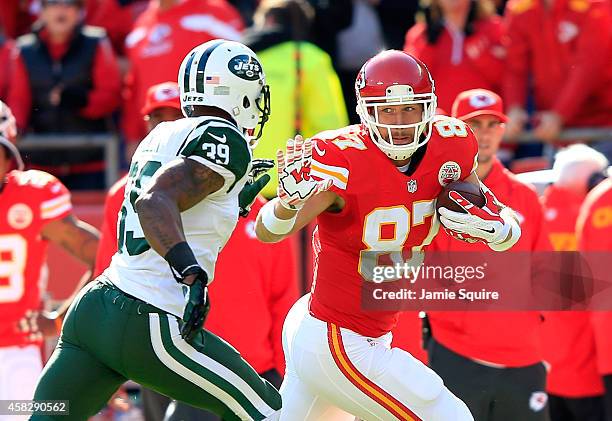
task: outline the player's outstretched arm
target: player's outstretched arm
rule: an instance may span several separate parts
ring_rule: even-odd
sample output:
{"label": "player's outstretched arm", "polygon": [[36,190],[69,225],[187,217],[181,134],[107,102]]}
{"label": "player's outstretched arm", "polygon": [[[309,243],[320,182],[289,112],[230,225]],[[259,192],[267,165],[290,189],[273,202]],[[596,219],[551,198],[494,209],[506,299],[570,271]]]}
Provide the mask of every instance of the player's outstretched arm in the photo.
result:
{"label": "player's outstretched arm", "polygon": [[86,264],[89,268],[82,276],[68,299],[64,300],[58,309],[51,313],[39,313],[36,315],[38,327],[43,334],[48,335],[55,333],[56,327],[55,319],[62,319],[69,306],[78,293],[87,283],[91,281],[98,245],[100,235],[98,229],[79,219],[74,214],[70,214],[63,218],[47,223],[42,230],[42,237],[59,246],[76,258]]}
{"label": "player's outstretched arm", "polygon": [[183,316],[184,323],[181,327],[181,336],[188,341],[197,333],[202,326],[210,308],[207,289],[208,275],[199,265],[193,252],[186,241],[181,219],[180,213],[189,209],[223,187],[224,181],[222,176],[208,167],[188,158],[182,158],[171,162],[158,170],[148,187],[143,191],[134,204],[144,234],[150,246],[168,262],[176,280],[189,286],[189,294]]}
{"label": "player's outstretched arm", "polygon": [[262,242],[277,242],[299,230],[313,220],[321,213],[329,209],[342,209],[343,201],[337,194],[329,190],[332,184],[332,180],[324,180],[318,181],[310,176],[313,143],[311,139],[304,139],[300,135],[288,140],[285,153],[277,151],[278,181],[277,198],[267,203],[259,212],[256,223],[256,235]]}
{"label": "player's outstretched arm", "polygon": [[461,238],[485,242],[493,251],[505,251],[512,247],[519,239],[521,235],[521,230],[517,216],[512,209],[501,204],[487,187],[482,184],[476,174],[472,173],[465,181],[474,184],[480,188],[486,199],[485,204],[481,209],[467,200],[459,192],[451,192],[450,198],[463,208],[466,213],[455,212],[445,208],[439,208],[441,224],[450,231],[451,236],[456,233],[461,234]]}
{"label": "player's outstretched arm", "polygon": [[158,170],[150,184],[140,195],[134,204],[142,228],[148,243],[160,256],[165,256],[171,248],[177,244],[186,241],[181,220],[180,213],[193,207],[209,195],[219,190],[225,184],[222,176],[208,167],[188,158],[182,158],[173,161]]}
{"label": "player's outstretched arm", "polygon": [[99,231],[94,227],[78,219],[73,213],[61,219],[52,221],[46,224],[42,230],[42,237],[61,247],[74,257],[86,264],[92,269],[95,264],[96,256],[99,238]]}

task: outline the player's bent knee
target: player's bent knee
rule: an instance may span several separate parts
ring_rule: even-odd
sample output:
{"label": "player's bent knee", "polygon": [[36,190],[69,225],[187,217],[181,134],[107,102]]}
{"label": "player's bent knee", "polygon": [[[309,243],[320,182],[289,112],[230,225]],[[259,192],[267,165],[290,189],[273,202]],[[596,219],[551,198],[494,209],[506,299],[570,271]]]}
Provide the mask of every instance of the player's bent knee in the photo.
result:
{"label": "player's bent knee", "polygon": [[391,349],[391,359],[389,367],[395,371],[394,375],[398,377],[404,388],[413,394],[422,401],[429,402],[437,399],[445,388],[443,381],[435,372],[415,358],[407,352],[398,348]]}

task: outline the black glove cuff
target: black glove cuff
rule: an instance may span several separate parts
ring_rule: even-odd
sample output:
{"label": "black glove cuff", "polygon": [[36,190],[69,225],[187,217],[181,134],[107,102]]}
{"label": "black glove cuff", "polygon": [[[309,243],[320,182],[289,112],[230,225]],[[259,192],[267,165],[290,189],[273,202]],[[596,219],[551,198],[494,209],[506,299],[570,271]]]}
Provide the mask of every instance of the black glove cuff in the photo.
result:
{"label": "black glove cuff", "polygon": [[[178,282],[182,282],[183,278],[187,275],[201,271],[203,271],[197,261],[193,252],[187,242],[183,241],[173,246],[166,254],[164,258],[169,264],[175,278]],[[178,276],[174,273],[178,273]]]}

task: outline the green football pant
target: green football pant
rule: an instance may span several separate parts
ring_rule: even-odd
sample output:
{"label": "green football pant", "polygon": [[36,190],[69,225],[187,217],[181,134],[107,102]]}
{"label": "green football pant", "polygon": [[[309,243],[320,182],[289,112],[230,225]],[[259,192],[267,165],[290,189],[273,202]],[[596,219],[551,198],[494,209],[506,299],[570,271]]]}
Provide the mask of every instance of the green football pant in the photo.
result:
{"label": "green football pant", "polygon": [[69,416],[33,415],[33,420],[85,420],[100,410],[122,383],[129,379],[172,398],[215,413],[225,420],[255,420],[274,419],[281,407],[281,396],[272,385],[260,377],[232,346],[219,337],[203,329],[188,343],[180,337],[181,319],[124,293],[110,283],[97,280],[83,290],[75,300],[67,313],[57,347],[43,371],[35,392],[34,400],[69,400]]}

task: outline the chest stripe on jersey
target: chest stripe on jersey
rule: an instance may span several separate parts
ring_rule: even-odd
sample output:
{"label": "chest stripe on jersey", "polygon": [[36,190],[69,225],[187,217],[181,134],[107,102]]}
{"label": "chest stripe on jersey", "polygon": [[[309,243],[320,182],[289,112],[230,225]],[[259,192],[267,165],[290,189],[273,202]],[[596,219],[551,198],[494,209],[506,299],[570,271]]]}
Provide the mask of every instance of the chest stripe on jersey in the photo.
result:
{"label": "chest stripe on jersey", "polygon": [[343,344],[341,332],[339,327],[332,323],[328,323],[328,343],[333,358],[337,366],[344,375],[354,386],[376,402],[400,420],[405,421],[420,421],[422,420],[408,408],[361,373],[351,362],[347,354]]}

